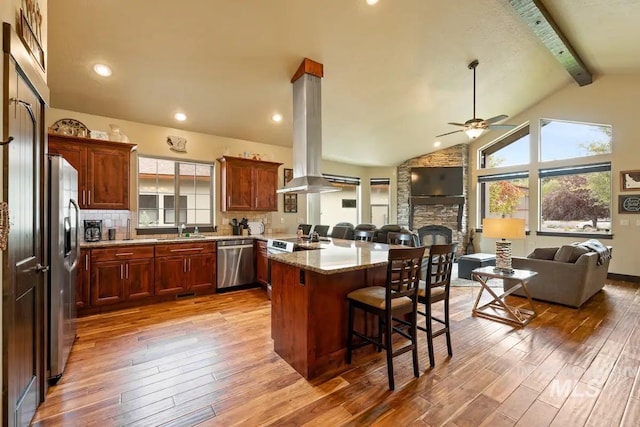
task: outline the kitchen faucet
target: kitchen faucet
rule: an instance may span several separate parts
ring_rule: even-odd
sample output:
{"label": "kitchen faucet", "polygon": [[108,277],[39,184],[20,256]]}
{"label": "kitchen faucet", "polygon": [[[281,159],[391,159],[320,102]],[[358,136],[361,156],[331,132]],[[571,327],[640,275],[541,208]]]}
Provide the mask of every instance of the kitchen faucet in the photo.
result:
{"label": "kitchen faucet", "polygon": [[186,229],[186,225],[184,223],[180,225],[179,230],[179,236],[177,237],[181,238],[185,229]]}

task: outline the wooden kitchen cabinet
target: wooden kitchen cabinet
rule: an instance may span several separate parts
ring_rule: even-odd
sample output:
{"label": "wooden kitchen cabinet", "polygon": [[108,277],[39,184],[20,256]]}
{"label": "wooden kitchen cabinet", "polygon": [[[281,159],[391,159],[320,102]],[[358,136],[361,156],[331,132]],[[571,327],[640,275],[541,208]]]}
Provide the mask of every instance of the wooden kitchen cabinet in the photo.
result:
{"label": "wooden kitchen cabinet", "polygon": [[52,154],[59,154],[67,160],[78,172],[78,178],[79,204],[82,209],[112,209],[125,210],[129,209],[130,161],[130,153],[135,145],[127,143],[105,141],[86,138],[49,134],[48,152]]}
{"label": "wooden kitchen cabinet", "polygon": [[277,211],[278,169],[281,163],[270,162],[234,157],[224,156],[218,159],[221,166],[221,211]]}
{"label": "wooden kitchen cabinet", "polygon": [[257,282],[266,287],[268,283],[268,267],[269,269],[267,250],[267,242],[262,240],[256,240],[256,278]]}
{"label": "wooden kitchen cabinet", "polygon": [[154,270],[154,246],[132,246],[101,249],[92,249],[91,254],[91,263],[90,300],[93,307],[108,305],[147,298],[153,296]]}
{"label": "wooden kitchen cabinet", "polygon": [[178,244],[174,243],[156,246],[155,273],[155,295],[165,295],[216,289],[216,244],[211,242],[197,242],[193,243]]}
{"label": "wooden kitchen cabinet", "polygon": [[78,264],[78,273],[76,289],[76,309],[82,309],[90,306],[89,288],[90,280],[90,250],[86,249],[80,249],[80,256]]}

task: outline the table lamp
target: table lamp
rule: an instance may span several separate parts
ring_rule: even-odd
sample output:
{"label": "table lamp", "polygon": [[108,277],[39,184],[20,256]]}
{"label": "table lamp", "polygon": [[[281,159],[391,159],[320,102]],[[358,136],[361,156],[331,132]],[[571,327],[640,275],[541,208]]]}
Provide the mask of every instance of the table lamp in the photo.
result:
{"label": "table lamp", "polygon": [[483,228],[482,232],[484,237],[502,239],[496,241],[496,270],[505,273],[513,273],[511,258],[511,243],[508,239],[525,239],[525,223],[524,219],[510,218],[485,218],[483,221]]}

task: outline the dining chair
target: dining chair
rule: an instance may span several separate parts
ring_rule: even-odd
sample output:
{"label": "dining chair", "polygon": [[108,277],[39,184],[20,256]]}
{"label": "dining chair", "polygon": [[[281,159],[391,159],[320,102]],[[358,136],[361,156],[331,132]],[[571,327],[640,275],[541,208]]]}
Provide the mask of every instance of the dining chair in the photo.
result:
{"label": "dining chair", "polygon": [[303,235],[307,236],[310,235],[312,225],[310,224],[300,224],[299,223],[298,228],[302,229]]}
{"label": "dining chair", "polygon": [[315,225],[313,229],[314,232],[317,232],[320,237],[327,237],[328,232],[329,230],[329,226],[327,225]]}
{"label": "dining chair", "polygon": [[410,233],[400,232],[388,232],[387,235],[387,244],[393,244],[407,246],[412,246],[413,238]]}
{"label": "dining chair", "polygon": [[359,241],[373,242],[374,237],[375,235],[375,231],[373,230],[357,230],[357,228],[354,232],[354,240]]}

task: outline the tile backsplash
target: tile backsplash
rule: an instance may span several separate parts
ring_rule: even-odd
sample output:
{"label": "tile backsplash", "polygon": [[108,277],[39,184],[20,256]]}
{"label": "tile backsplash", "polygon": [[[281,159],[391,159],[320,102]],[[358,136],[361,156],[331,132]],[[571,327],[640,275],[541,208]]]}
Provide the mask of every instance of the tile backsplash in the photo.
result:
{"label": "tile backsplash", "polygon": [[82,210],[80,213],[80,228],[81,236],[84,236],[84,220],[102,220],[102,240],[108,240],[108,228],[116,228],[116,240],[121,240],[125,238],[127,227],[127,220],[131,218],[132,224],[131,226],[134,234],[135,225],[133,223],[133,219],[132,212],[125,210]]}
{"label": "tile backsplash", "polygon": [[[121,240],[126,237],[127,227],[127,220],[131,220],[131,239],[142,239],[168,237],[175,235],[175,233],[164,235],[137,235],[136,231],[137,223],[136,212],[125,210],[82,210],[80,214],[80,235],[84,237],[84,220],[102,220],[102,240],[108,240],[108,228],[116,228],[116,240]],[[249,222],[254,221],[265,223],[265,233],[280,232],[280,229],[272,224],[271,213],[259,212],[226,212],[217,218],[218,220],[217,232],[202,232],[202,234],[209,235],[232,235],[232,229],[231,222],[234,217],[239,221],[243,218],[247,218]]]}

